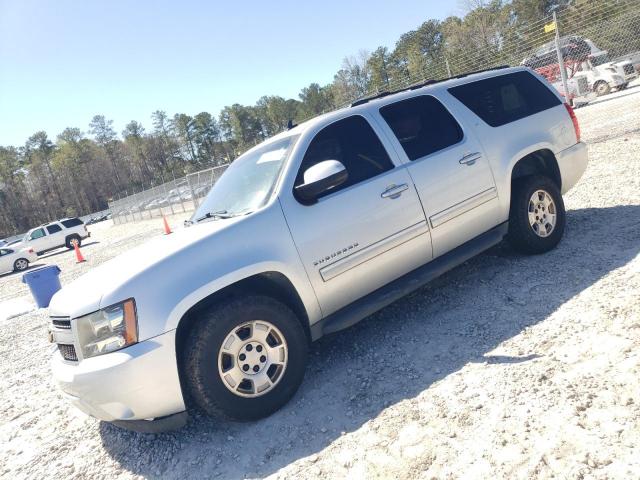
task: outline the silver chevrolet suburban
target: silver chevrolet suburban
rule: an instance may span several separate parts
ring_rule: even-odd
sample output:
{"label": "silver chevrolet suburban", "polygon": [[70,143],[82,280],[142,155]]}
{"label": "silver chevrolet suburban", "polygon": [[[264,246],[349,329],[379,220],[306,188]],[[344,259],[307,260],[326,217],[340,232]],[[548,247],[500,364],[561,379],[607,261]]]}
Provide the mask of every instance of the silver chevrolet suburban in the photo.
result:
{"label": "silver chevrolet suburban", "polygon": [[515,250],[527,254],[542,254],[558,245],[565,227],[563,196],[579,179],[587,166],[587,153],[574,112],[544,79],[524,67],[495,69],[376,95],[289,129],[244,153],[230,166],[183,229],[151,241],[97,267],[58,292],[50,302],[50,340],[58,345],[52,360],[53,374],[68,400],[96,418],[141,431],[175,428],[185,422],[188,403],[210,414],[242,419],[256,419],[273,413],[292,397],[303,380],[309,342],[350,326],[448,270],[507,238]]}

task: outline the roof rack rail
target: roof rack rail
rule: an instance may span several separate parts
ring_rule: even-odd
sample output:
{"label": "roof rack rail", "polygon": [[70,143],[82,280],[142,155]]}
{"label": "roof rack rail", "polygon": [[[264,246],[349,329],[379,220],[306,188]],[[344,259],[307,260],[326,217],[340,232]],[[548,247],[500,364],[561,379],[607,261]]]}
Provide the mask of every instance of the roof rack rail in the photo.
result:
{"label": "roof rack rail", "polygon": [[384,97],[397,92],[391,91],[383,91],[374,95],[367,97],[362,98],[355,101],[349,106],[353,107],[358,106],[366,103],[372,100]]}
{"label": "roof rack rail", "polygon": [[430,85],[446,81],[446,80],[463,78],[470,75],[501,69],[510,68],[509,64],[475,71],[465,73],[442,79],[434,80],[432,79],[417,83],[401,89],[390,91],[384,91],[374,95],[356,100],[349,106],[354,107],[368,103],[370,101],[401,92],[415,90]]}

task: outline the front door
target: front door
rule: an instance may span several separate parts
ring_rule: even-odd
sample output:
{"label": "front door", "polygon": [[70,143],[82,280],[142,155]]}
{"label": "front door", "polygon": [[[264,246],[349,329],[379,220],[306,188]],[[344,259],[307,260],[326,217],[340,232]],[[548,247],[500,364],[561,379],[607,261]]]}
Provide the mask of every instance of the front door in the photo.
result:
{"label": "front door", "polygon": [[421,95],[390,104],[380,109],[380,113],[392,136],[400,144],[397,148],[405,154],[409,171],[414,181],[431,229],[434,258],[447,252],[495,226],[500,216],[498,196],[492,172],[481,145],[472,132],[461,125],[438,99],[430,95]]}
{"label": "front door", "polygon": [[354,115],[331,124],[318,132],[308,146],[297,174],[295,185],[302,184],[304,171],[323,160],[339,160],[346,168],[349,177],[345,183],[328,192],[312,205],[305,205],[299,202],[291,191],[285,191],[280,199],[289,227],[303,263],[317,296],[324,317],[430,260],[432,255],[427,223],[416,191],[406,167],[393,162],[384,146],[370,124],[363,116]]}
{"label": "front door", "polygon": [[13,270],[13,256],[9,254],[11,254],[13,250],[5,249],[0,249],[0,273],[2,273]]}
{"label": "front door", "polygon": [[44,228],[38,228],[31,233],[28,240],[29,246],[33,248],[37,253],[39,253],[48,249],[48,241],[46,233]]}

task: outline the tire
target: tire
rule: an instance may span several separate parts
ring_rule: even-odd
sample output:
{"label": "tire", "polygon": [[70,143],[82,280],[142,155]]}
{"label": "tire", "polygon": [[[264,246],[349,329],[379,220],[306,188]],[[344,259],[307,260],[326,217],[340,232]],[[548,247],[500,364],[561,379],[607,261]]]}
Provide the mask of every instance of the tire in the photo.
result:
{"label": "tire", "polygon": [[[192,328],[186,340],[181,368],[188,393],[198,406],[209,415],[216,417],[221,416],[243,421],[254,420],[270,415],[287,403],[297,390],[303,380],[308,354],[308,340],[304,330],[295,314],[285,305],[269,297],[263,296],[250,296],[232,300],[203,314]],[[259,350],[262,341],[253,343],[260,331],[264,331],[265,323],[272,327],[264,341],[265,349]],[[267,353],[266,347],[278,352],[279,358],[270,353],[266,363],[261,363],[263,356],[258,357],[258,352]],[[273,373],[273,386],[264,387],[263,376]],[[274,337],[283,343],[271,349]],[[248,328],[251,332],[250,336],[243,338]],[[239,370],[249,366],[247,374]],[[242,378],[250,378],[251,387]],[[240,381],[235,382],[235,388],[231,385],[233,378]]]}
{"label": "tire", "polygon": [[617,89],[619,91],[625,90],[628,86],[628,82],[626,83],[624,83],[618,86]]}
{"label": "tire", "polygon": [[[539,175],[534,175],[521,178],[514,181],[512,193],[509,220],[508,240],[515,250],[527,254],[541,254],[555,248],[562,238],[566,221],[565,209],[562,197],[557,185],[550,178]],[[554,204],[552,209],[550,204],[545,205],[549,200]],[[538,192],[543,192],[547,197]]]}
{"label": "tire", "polygon": [[76,243],[76,241],[79,248],[81,245],[81,238],[77,235],[73,235],[69,237],[68,237],[66,241],[66,247],[69,249],[74,249],[74,243]]}
{"label": "tire", "polygon": [[14,271],[19,271],[17,272],[23,271],[27,269],[29,265],[29,261],[27,259],[22,258],[18,259],[14,262]]}
{"label": "tire", "polygon": [[606,95],[610,93],[611,89],[608,83],[603,81],[600,81],[594,86],[594,90],[597,95],[598,96],[602,96]]}

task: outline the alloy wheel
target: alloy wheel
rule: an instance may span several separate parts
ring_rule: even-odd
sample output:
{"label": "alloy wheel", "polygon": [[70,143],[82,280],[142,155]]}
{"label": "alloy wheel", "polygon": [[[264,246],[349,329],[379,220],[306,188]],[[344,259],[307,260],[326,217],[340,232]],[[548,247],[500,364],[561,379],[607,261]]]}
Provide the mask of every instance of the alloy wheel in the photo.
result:
{"label": "alloy wheel", "polygon": [[253,398],[266,394],[274,388],[282,378],[288,361],[288,348],[284,337],[278,328],[269,322],[261,320],[255,320],[236,327],[228,334],[222,343],[218,356],[218,371],[225,387],[236,395]]}
{"label": "alloy wheel", "polygon": [[555,202],[548,192],[541,190],[536,190],[530,198],[528,206],[528,216],[530,225],[535,234],[542,238],[547,237],[552,233],[556,226],[557,212]]}

